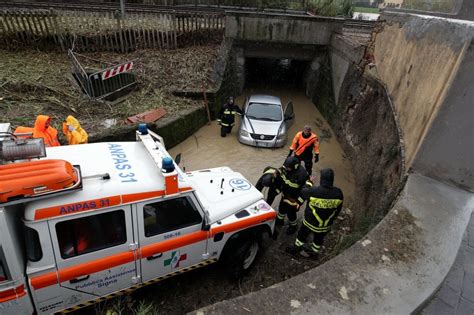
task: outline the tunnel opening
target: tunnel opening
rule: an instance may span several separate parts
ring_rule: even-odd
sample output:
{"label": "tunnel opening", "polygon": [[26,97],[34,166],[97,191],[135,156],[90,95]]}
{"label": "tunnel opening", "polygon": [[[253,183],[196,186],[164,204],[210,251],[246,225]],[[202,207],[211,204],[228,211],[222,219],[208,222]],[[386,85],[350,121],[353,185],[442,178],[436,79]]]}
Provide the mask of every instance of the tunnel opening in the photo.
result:
{"label": "tunnel opening", "polygon": [[245,88],[258,89],[290,88],[295,89],[302,88],[304,83],[304,73],[308,66],[308,61],[286,58],[263,58],[247,57],[245,64]]}

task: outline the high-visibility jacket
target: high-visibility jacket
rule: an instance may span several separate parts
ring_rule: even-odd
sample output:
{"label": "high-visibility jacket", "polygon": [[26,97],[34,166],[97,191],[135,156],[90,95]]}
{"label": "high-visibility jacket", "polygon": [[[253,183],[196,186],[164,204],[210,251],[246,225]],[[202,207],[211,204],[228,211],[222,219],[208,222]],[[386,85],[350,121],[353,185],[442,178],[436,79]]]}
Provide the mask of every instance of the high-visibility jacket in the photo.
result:
{"label": "high-visibility jacket", "polygon": [[290,150],[293,150],[296,156],[301,156],[304,154],[311,154],[311,151],[314,151],[315,154],[319,154],[319,139],[317,135],[315,133],[311,132],[310,136],[306,138],[303,136],[303,132],[301,131],[296,134],[290,147]]}
{"label": "high-visibility jacket", "polygon": [[236,114],[241,115],[243,114],[242,110],[236,105],[235,104],[231,104],[225,103],[222,107],[218,114],[218,122],[223,126],[228,127],[232,127],[235,123],[235,116]]}
{"label": "high-visibility jacket", "polygon": [[309,180],[309,176],[306,170],[303,167],[299,166],[296,170],[289,172],[288,173],[284,167],[280,168],[280,174],[282,181],[282,188],[281,188],[283,196],[282,197],[283,201],[291,205],[299,207],[303,202],[301,195],[301,191],[306,182]]}
{"label": "high-visibility jacket", "polygon": [[[68,141],[69,145],[82,144],[87,143],[88,141],[88,135],[85,130],[81,128],[79,121],[75,118],[70,115],[66,118],[66,122],[62,125],[63,132],[66,137]],[[68,126],[73,126],[75,130],[71,131],[69,130]]]}
{"label": "high-visibility jacket", "polygon": [[302,198],[307,201],[304,217],[303,224],[315,233],[325,233],[329,231],[333,222],[338,215],[342,208],[343,200],[343,194],[340,189],[331,185],[321,185],[319,186],[305,186],[302,190]]}
{"label": "high-visibility jacket", "polygon": [[33,133],[32,138],[44,138],[44,143],[46,147],[60,146],[60,144],[57,135],[58,133],[56,129],[50,126],[46,128],[47,122],[50,122],[51,118],[45,115],[38,115],[35,124],[34,128],[25,127],[19,126],[21,127],[16,128],[14,133],[18,133],[31,132]]}

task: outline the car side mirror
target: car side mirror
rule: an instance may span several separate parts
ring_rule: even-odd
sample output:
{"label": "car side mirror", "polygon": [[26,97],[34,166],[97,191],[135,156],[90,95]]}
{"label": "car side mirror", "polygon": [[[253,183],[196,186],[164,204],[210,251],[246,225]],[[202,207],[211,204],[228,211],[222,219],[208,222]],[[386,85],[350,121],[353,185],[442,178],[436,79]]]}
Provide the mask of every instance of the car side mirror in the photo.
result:
{"label": "car side mirror", "polygon": [[285,116],[284,119],[285,121],[290,120],[294,118],[294,115],[288,115],[290,116]]}

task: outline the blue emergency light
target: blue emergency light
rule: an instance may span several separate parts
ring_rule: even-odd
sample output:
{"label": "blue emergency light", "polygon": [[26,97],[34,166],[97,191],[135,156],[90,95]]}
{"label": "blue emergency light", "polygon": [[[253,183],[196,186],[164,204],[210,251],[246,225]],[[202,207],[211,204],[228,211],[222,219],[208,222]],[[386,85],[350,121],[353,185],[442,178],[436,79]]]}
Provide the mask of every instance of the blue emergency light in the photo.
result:
{"label": "blue emergency light", "polygon": [[148,129],[146,124],[144,123],[140,123],[138,126],[138,131],[139,131],[141,135],[147,135],[148,133]]}
{"label": "blue emergency light", "polygon": [[162,160],[162,172],[165,173],[170,173],[174,171],[175,169],[174,164],[172,158],[168,157],[164,157]]}

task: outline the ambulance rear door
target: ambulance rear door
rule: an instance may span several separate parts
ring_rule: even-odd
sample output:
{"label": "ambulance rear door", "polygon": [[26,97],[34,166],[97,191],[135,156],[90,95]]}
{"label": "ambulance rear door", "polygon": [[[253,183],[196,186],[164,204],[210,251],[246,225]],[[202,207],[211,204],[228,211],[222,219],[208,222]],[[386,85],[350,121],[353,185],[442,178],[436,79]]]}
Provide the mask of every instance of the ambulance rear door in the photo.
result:
{"label": "ambulance rear door", "polygon": [[64,288],[63,295],[65,302],[65,306],[71,306],[91,299],[89,294],[99,297],[127,288],[139,282],[137,275],[136,258],[136,242],[133,231],[131,205],[126,205],[96,212],[88,212],[78,215],[50,220],[49,225],[53,243],[60,284]]}

